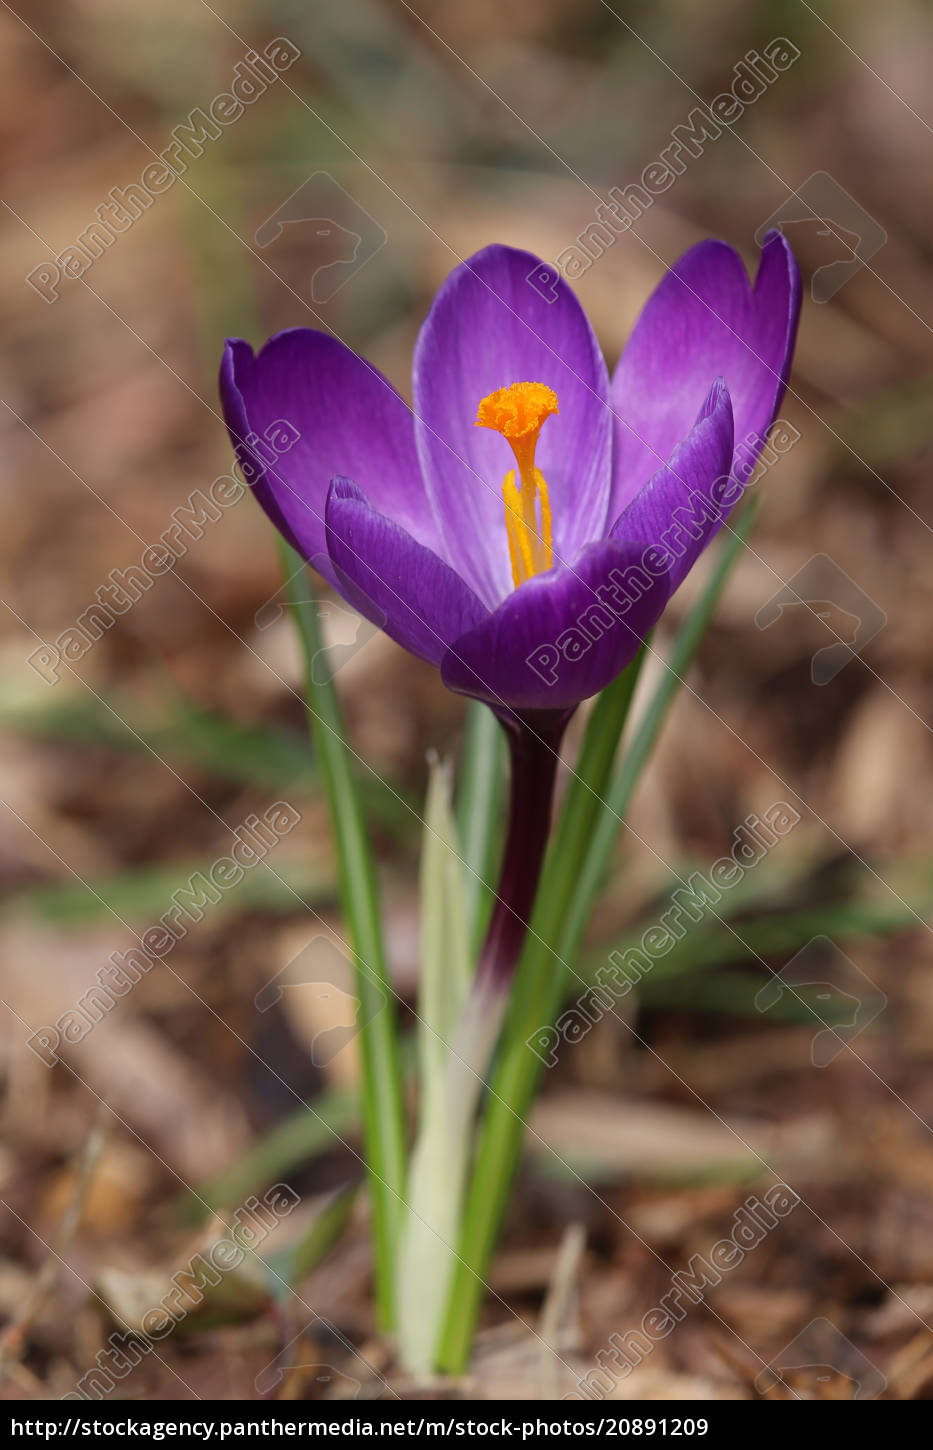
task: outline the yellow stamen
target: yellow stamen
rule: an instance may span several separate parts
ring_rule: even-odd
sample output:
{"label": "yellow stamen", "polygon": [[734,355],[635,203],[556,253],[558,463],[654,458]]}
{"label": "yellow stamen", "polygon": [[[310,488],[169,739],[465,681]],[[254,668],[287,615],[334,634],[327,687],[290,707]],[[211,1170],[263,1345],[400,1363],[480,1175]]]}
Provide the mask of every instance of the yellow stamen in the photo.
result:
{"label": "yellow stamen", "polygon": [[502,388],[482,399],[478,408],[477,424],[498,431],[511,446],[518,468],[520,488],[516,488],[514,469],[507,474],[503,483],[505,517],[513,579],[516,587],[535,574],[551,568],[552,559],[552,522],[547,486],[542,474],[535,466],[535,452],[540,431],[547,418],[558,413],[558,398],[550,387],[538,382],[521,382]]}

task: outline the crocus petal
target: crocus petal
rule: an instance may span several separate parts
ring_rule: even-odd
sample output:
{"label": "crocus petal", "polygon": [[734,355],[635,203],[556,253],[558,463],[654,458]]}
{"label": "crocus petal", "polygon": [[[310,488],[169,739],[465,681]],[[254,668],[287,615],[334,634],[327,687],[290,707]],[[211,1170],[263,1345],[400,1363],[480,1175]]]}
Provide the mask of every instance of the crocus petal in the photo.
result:
{"label": "crocus petal", "polygon": [[[255,357],[246,341],[228,340],[221,368],[221,398],[228,429],[243,470],[265,512],[296,549],[328,575],[324,517],[328,487],[335,474],[353,475],[378,507],[430,548],[437,544],[433,520],[423,487],[414,444],[411,412],[398,393],[378,371],[331,336],[300,327],[274,335]],[[292,446],[269,462],[269,455],[245,444],[254,434],[262,438],[277,420],[284,420],[299,436]]]}
{"label": "crocus petal", "polygon": [[670,594],[669,578],[649,547],[640,542],[605,539],[584,548],[571,567],[560,566],[523,583],[483,622],[455,642],[442,661],[442,678],[450,689],[485,700],[501,714],[505,708],[516,711],[565,710],[603,689],[635,655],[642,640],[659,617]]}
{"label": "crocus petal", "polygon": [[739,255],[723,241],[704,241],[688,251],[660,283],[643,310],[614,375],[611,392],[614,413],[612,516],[621,512],[687,434],[713,377],[722,376],[731,395],[735,422],[736,457],[734,467],[741,482],[748,477],[781,403],[789,370],[800,307],[800,279],[793,255],[784,237],[774,231],[765,244],[753,289]]}
{"label": "crocus petal", "polygon": [[610,538],[649,540],[661,549],[669,568],[671,592],[677,589],[711,538],[741,496],[742,484],[730,476],[733,448],[733,411],[729,394],[721,377],[712,387],[690,434],[674,451],[668,463],[658,471],[616,521],[610,533]]}
{"label": "crocus petal", "polygon": [[607,406],[609,376],[596,339],[582,308],[564,281],[529,253],[493,244],[456,269],[441,287],[421,331],[415,353],[413,384],[416,440],[425,480],[444,543],[445,555],[485,602],[494,606],[513,590],[501,487],[504,476],[515,464],[504,438],[475,422],[481,398],[513,382],[540,381],[557,392],[560,413],[546,422],[538,442],[537,463],[547,482],[552,512],[555,557],[570,560],[583,544],[603,536],[607,516],[610,469],[611,415]]}
{"label": "crocus petal", "polygon": [[340,593],[358,610],[409,651],[438,666],[450,644],[464,632],[477,624],[488,612],[461,578],[440,558],[393,521],[372,507],[362,490],[346,478],[335,478],[328,493],[326,509],[327,544]]}

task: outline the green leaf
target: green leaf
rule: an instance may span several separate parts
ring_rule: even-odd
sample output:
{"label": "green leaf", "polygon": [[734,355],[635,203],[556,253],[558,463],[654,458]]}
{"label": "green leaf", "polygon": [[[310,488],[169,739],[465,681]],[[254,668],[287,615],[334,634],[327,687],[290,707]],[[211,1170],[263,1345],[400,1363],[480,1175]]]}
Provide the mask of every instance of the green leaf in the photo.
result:
{"label": "green leaf", "polygon": [[20,704],[7,702],[0,711],[0,725],[34,737],[106,747],[135,755],[153,750],[180,764],[199,766],[214,775],[241,782],[275,786],[286,782],[293,788],[308,789],[317,783],[317,770],[306,745],[297,737],[269,727],[234,721],[201,706],[176,691],[142,711],[139,701],[119,693],[103,700],[65,698],[40,708],[30,701]]}
{"label": "green leaf", "polygon": [[341,1237],[348,1223],[360,1184],[355,1182],[334,1192],[314,1216],[311,1223],[296,1242],[282,1249],[277,1249],[262,1257],[267,1268],[270,1293],[274,1299],[286,1303],[291,1296],[292,1288],[316,1268]]}
{"label": "green leaf", "polygon": [[[653,999],[663,991],[665,1000],[675,1001],[683,979],[707,973],[727,965],[748,961],[786,960],[817,936],[828,936],[838,942],[854,936],[881,937],[915,929],[918,914],[925,918],[929,913],[929,902],[917,901],[913,909],[894,903],[849,901],[794,912],[779,908],[765,915],[749,918],[720,915],[695,925],[665,956],[656,958],[637,986]],[[658,923],[656,917],[583,964],[579,975],[590,982],[610,952],[622,954],[638,946],[643,932]],[[572,997],[583,989],[578,979],[568,983]]]}
{"label": "green leaf", "polygon": [[468,992],[474,968],[470,946],[464,869],[456,822],[451,809],[451,774],[449,766],[432,758],[429,767],[429,782],[425,812],[420,889],[421,905],[418,1012],[419,1020],[417,1036],[421,1094],[437,1092],[446,1066],[448,1048]]}
{"label": "green leaf", "polygon": [[403,1088],[395,998],[384,951],[374,863],[333,680],[321,678],[322,645],[315,600],[306,598],[308,588],[301,559],[286,543],[278,540],[282,570],[298,630],[305,665],[308,718],[329,803],[339,870],[341,899],[354,955],[361,1027],[359,1035],[362,1065],[362,1104],[368,1183],[372,1206],[376,1293],[382,1327],[390,1329],[395,1321],[395,1266],[405,1197],[406,1133]]}
{"label": "green leaf", "polygon": [[681,976],[675,979],[646,978],[639,984],[638,991],[644,1005],[649,1008],[670,1008],[749,1017],[754,1019],[809,1024],[831,1025],[848,1021],[851,1009],[845,1001],[827,1001],[818,987],[798,985],[791,991],[783,993],[769,1006],[765,1017],[756,1003],[762,989],[771,979],[769,974],[727,970],[700,977]]}
{"label": "green leaf", "polygon": [[[157,754],[180,768],[196,768],[211,776],[252,785],[306,792],[320,788],[319,771],[304,739],[277,727],[233,720],[201,706],[173,688],[143,712],[137,699],[117,693],[101,700],[67,697],[38,705],[32,695],[23,700],[4,688],[5,697],[0,705],[0,726],[34,738],[108,748],[124,754]],[[367,810],[382,827],[410,835],[413,807],[400,787],[390,788],[374,774],[360,782],[360,793]]]}
{"label": "green leaf", "polygon": [[360,1098],[355,1091],[334,1089],[315,1098],[312,1105],[302,1105],[254,1143],[238,1158],[219,1174],[180,1196],[176,1209],[187,1222],[201,1222],[213,1211],[221,1212],[246,1201],[253,1193],[286,1177],[294,1169],[357,1132],[361,1119]]}
{"label": "green leaf", "polygon": [[464,887],[472,942],[478,951],[485,933],[495,896],[494,888],[500,855],[504,790],[505,744],[502,728],[492,711],[484,703],[473,701],[467,706],[462,759],[460,763],[457,814],[462,857],[465,866]]}
{"label": "green leaf", "polygon": [[[208,875],[215,861],[206,858],[164,865],[131,868],[115,874],[90,879],[87,885],[68,881],[25,888],[3,905],[4,911],[24,908],[57,925],[91,925],[117,916],[133,924],[154,921],[171,903],[171,896],[199,872]],[[275,871],[251,869],[237,886],[223,895],[210,909],[211,918],[234,911],[254,910],[283,915],[296,912],[300,902],[317,905],[333,899],[335,882],[326,869],[302,867],[294,859],[278,861],[273,854],[270,861]]]}
{"label": "green leaf", "polygon": [[[463,866],[452,808],[449,768],[432,760],[425,814],[421,882],[421,930],[418,1009],[419,1125],[408,1178],[409,1207],[401,1240],[398,1267],[398,1332],[401,1360],[411,1370],[422,1375],[431,1371],[437,1335],[453,1265],[474,1116],[485,1063],[477,1065],[460,1025],[473,974]],[[478,1024],[485,1042],[487,1023]]]}

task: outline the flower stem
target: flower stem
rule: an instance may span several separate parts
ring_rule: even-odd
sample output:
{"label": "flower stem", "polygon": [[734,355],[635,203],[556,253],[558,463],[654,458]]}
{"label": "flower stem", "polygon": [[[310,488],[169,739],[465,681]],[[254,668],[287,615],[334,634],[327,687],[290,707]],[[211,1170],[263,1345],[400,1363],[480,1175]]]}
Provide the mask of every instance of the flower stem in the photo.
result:
{"label": "flower stem", "polygon": [[627,716],[644,652],[602,694],[595,705],[548,860],[544,884],[534,912],[535,936],[527,938],[519,971],[510,984],[508,1010],[491,1084],[492,1090],[479,1134],[474,1165],[465,1205],[456,1265],[451,1279],[446,1316],[435,1357],[440,1370],[461,1374],[468,1360],[487,1275],[520,1153],[526,1118],[543,1065],[529,1046],[529,1037],[556,1016],[565,984],[561,955],[550,943],[562,943],[565,919],[573,903],[575,882],[591,835]]}
{"label": "flower stem", "polygon": [[498,891],[478,963],[474,990],[477,996],[507,989],[517,964],[531,915],[548,840],[559,746],[570,714],[536,716],[532,721],[506,724],[511,768],[509,818]]}

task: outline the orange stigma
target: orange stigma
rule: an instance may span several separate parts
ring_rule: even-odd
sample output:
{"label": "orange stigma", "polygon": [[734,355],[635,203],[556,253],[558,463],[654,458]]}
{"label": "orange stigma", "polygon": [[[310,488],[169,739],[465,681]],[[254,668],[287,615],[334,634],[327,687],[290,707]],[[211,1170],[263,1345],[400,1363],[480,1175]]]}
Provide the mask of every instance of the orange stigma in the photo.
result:
{"label": "orange stigma", "polygon": [[511,446],[518,468],[520,488],[516,487],[514,469],[506,474],[503,483],[505,517],[513,579],[516,587],[535,574],[550,569],[552,561],[552,537],[551,514],[547,486],[542,474],[535,466],[535,451],[541,429],[548,418],[558,413],[558,398],[551,388],[539,382],[519,382],[498,390],[483,398],[478,407],[477,425],[498,431]]}

